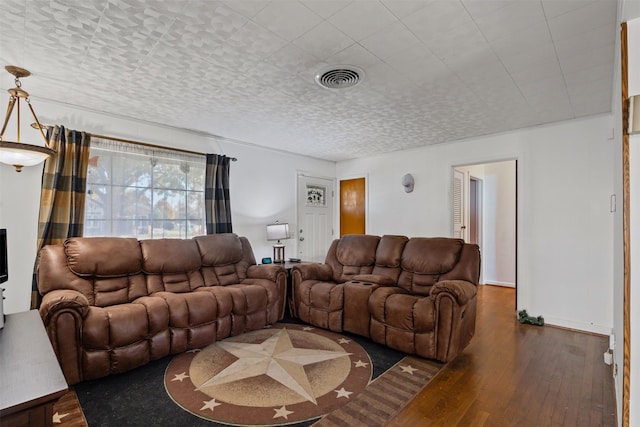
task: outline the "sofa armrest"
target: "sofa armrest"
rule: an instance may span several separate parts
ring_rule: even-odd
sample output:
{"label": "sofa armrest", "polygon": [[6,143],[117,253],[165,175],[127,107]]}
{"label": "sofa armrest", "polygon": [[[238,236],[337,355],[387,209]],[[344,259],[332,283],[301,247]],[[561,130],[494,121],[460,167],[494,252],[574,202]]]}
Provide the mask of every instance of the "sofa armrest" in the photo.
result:
{"label": "sofa armrest", "polygon": [[39,308],[39,312],[44,324],[47,325],[53,316],[55,316],[58,311],[67,310],[75,311],[82,319],[86,316],[89,310],[89,303],[87,298],[81,293],[77,291],[68,289],[61,289],[46,293]]}
{"label": "sofa armrest", "polygon": [[445,281],[436,282],[432,287],[430,291],[430,296],[434,298],[441,293],[446,293],[452,295],[458,303],[460,305],[466,305],[477,293],[477,289],[475,285],[469,282],[461,280],[443,280]]}
{"label": "sofa armrest", "polygon": [[278,274],[286,274],[286,270],[280,265],[270,264],[262,264],[260,265],[251,265],[247,270],[247,277],[253,279],[266,279],[275,282],[278,280]]}
{"label": "sofa armrest", "polygon": [[60,289],[48,292],[44,296],[39,311],[52,346],[60,364],[67,383],[71,385],[81,382],[83,378],[83,358],[82,331],[84,319],[89,315],[90,307],[87,298],[80,292],[68,289]]}
{"label": "sofa armrest", "polygon": [[[254,279],[267,280],[276,284],[278,295],[278,299],[277,312],[272,315],[276,317],[269,317],[269,323],[273,323],[284,318],[287,294],[287,284],[288,274],[286,270],[282,265],[270,264],[263,264],[261,265],[251,265],[247,270],[247,280],[243,280],[243,283],[253,282],[251,279]],[[258,280],[256,284],[260,284]]]}
{"label": "sofa armrest", "polygon": [[314,263],[301,263],[292,267],[292,273],[297,272],[301,281],[310,280],[331,281],[333,277],[333,273],[331,268],[328,264]]}

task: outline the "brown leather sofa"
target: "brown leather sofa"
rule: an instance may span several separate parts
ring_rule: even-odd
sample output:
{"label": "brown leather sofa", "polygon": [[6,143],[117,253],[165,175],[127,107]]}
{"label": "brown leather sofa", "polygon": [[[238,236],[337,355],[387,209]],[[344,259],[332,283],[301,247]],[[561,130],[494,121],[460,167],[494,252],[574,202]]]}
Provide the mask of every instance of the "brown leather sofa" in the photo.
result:
{"label": "brown leather sofa", "polygon": [[37,274],[39,290],[43,297],[39,311],[68,383],[72,384],[130,370],[167,355],[202,347],[226,337],[261,328],[283,318],[287,275],[281,265],[257,265],[250,244],[246,238],[229,233],[196,237],[192,239],[137,240],[133,238],[70,238],[62,245],[45,246],[40,253]]}
{"label": "brown leather sofa", "polygon": [[370,338],[376,342],[407,353],[444,362],[452,360],[467,346],[475,331],[476,295],[480,269],[480,255],[478,246],[458,239],[444,238],[409,238],[402,236],[347,235],[332,242],[324,264],[300,264],[292,267],[292,283],[294,315],[306,323],[338,332],[346,331]]}

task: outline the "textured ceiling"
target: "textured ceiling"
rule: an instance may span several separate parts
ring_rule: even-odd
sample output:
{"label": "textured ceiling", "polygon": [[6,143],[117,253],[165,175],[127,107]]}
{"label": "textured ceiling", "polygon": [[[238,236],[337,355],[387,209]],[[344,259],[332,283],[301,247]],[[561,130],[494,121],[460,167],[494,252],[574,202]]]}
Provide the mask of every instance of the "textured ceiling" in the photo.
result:
{"label": "textured ceiling", "polygon": [[[27,67],[34,75],[22,83],[35,98],[56,100],[90,109],[215,134],[232,139],[331,160],[343,160],[580,117],[610,111],[613,85],[617,4],[616,0],[428,0],[227,0],[2,0],[0,8],[0,63]],[[329,65],[352,64],[365,70],[364,80],[353,88],[342,90],[323,89],[314,82],[315,74]],[[12,77],[3,71],[2,86],[11,87]]]}

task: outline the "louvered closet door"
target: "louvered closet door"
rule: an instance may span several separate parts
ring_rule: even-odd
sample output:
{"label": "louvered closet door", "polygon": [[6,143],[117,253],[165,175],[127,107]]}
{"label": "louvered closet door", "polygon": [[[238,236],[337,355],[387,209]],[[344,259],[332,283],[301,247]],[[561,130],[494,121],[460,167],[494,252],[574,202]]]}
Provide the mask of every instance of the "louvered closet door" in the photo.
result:
{"label": "louvered closet door", "polygon": [[466,174],[458,170],[454,170],[453,189],[453,237],[467,240],[465,234],[466,228],[465,223],[464,182]]}

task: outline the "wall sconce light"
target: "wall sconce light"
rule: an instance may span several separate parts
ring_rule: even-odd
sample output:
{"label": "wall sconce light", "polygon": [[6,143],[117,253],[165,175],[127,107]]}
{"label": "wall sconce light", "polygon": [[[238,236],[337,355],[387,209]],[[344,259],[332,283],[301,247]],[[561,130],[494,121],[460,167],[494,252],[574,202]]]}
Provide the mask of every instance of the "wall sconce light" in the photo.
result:
{"label": "wall sconce light", "polygon": [[[29,94],[21,88],[20,78],[27,77],[31,74],[28,70],[13,66],[6,66],[5,69],[11,74],[15,76],[15,83],[16,87],[8,90],[10,97],[3,126],[0,132],[0,162],[14,166],[17,172],[20,172],[24,166],[32,166],[43,162],[46,158],[56,152],[48,146],[48,142],[33,108],[30,103]],[[44,142],[44,146],[33,145],[20,142],[20,121],[21,117],[20,112],[20,99],[24,99],[28,106]],[[5,136],[6,130],[15,105],[17,110],[16,130],[17,134],[16,141],[6,141]]]}
{"label": "wall sconce light", "polygon": [[410,193],[413,191],[414,187],[414,179],[412,175],[410,174],[405,174],[402,178],[402,184],[406,193]]}
{"label": "wall sconce light", "polygon": [[290,239],[289,228],[288,223],[278,223],[276,220],[276,223],[267,225],[267,240],[272,241],[276,240],[277,242],[273,247],[273,263],[285,263],[285,245],[280,242],[281,239]]}

